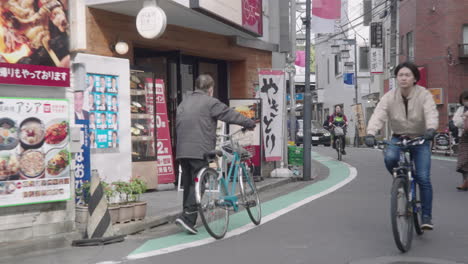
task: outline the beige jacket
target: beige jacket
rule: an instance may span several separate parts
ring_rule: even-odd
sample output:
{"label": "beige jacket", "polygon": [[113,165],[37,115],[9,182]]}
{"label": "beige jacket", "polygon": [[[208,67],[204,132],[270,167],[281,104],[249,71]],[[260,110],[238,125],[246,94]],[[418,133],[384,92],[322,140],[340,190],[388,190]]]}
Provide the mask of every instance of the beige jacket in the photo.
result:
{"label": "beige jacket", "polygon": [[427,129],[438,129],[438,112],[432,94],[424,88],[416,85],[409,94],[408,99],[408,115],[406,112],[402,96],[399,88],[390,91],[384,95],[374,111],[367,128],[367,134],[376,135],[379,130],[383,127],[385,122],[389,121],[393,133],[414,136],[419,136],[424,134]]}

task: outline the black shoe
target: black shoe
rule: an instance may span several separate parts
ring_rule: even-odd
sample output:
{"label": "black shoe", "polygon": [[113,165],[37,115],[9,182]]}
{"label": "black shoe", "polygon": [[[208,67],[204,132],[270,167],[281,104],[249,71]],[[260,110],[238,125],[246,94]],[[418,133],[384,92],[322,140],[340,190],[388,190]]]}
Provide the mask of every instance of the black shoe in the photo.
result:
{"label": "black shoe", "polygon": [[432,222],[430,217],[424,217],[422,218],[422,222],[421,229],[424,230],[433,230],[434,226]]}
{"label": "black shoe", "polygon": [[193,234],[197,234],[198,232],[194,225],[191,224],[186,220],[182,217],[180,217],[175,220],[176,225],[180,226],[185,229],[188,233]]}
{"label": "black shoe", "polygon": [[342,155],[346,155],[346,151],[344,149],[341,151]]}

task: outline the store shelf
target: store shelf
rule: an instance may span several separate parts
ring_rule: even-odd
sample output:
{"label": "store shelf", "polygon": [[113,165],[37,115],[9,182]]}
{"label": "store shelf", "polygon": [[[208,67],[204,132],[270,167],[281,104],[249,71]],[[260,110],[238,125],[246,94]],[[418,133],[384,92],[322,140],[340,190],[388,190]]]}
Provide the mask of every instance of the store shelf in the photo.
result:
{"label": "store shelf", "polygon": [[149,119],[154,117],[150,114],[140,114],[132,113],[131,116],[132,119]]}
{"label": "store shelf", "polygon": [[146,95],[146,91],[141,89],[130,89],[130,95],[135,96],[137,96]]}
{"label": "store shelf", "polygon": [[154,139],[150,136],[132,136],[132,141],[147,141],[152,140]]}

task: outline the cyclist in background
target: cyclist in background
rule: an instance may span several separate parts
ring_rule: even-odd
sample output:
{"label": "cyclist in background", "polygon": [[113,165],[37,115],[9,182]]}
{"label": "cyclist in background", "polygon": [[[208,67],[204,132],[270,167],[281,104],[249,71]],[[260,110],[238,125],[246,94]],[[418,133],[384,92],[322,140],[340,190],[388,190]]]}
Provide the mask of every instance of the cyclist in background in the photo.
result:
{"label": "cyclist in background", "polygon": [[[391,141],[394,143],[399,142],[402,136],[413,138],[423,136],[426,140],[424,144],[409,147],[410,153],[414,159],[415,167],[414,178],[420,189],[422,209],[422,223],[421,228],[425,230],[433,230],[432,215],[432,207],[433,191],[430,178],[431,154],[430,143],[435,136],[438,125],[438,112],[432,94],[423,87],[416,85],[420,78],[420,74],[417,66],[410,62],[406,62],[397,66],[394,72],[397,78],[398,88],[391,90],[383,96],[376,108],[369,122],[367,130],[367,135],[365,139],[366,145],[371,146],[375,146],[375,136],[380,129],[384,126],[384,123],[388,121],[393,132]],[[392,173],[394,168],[398,166],[400,155],[400,146],[389,145],[386,150],[384,159],[387,170]]]}
{"label": "cyclist in background", "polygon": [[[342,155],[346,155],[345,146],[346,146],[345,142],[346,130],[348,123],[348,121],[346,115],[344,115],[342,108],[340,105],[336,105],[335,108],[335,112],[331,115],[330,115],[328,120],[331,133],[334,134],[334,127],[342,127],[343,129],[344,134],[342,142],[343,142],[342,147]],[[334,136],[333,139],[333,148],[336,149],[336,136]]]}

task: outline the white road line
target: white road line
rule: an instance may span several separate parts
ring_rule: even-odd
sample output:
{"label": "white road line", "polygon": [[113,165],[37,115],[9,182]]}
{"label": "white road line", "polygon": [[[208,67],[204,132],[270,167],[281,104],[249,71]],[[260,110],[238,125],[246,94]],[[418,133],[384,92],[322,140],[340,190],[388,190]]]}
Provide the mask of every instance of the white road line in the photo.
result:
{"label": "white road line", "polygon": [[[315,200],[321,197],[331,193],[335,191],[344,186],[356,178],[357,174],[357,169],[346,163],[342,162],[344,164],[348,167],[350,172],[348,177],[344,180],[340,182],[332,187],[298,202],[295,203],[287,207],[277,211],[263,218],[260,225],[267,223],[289,212]],[[201,240],[192,242],[178,245],[162,249],[141,253],[127,256],[126,259],[131,260],[141,259],[174,252],[189,248],[195,247],[211,243],[217,241],[213,238],[208,238]],[[243,226],[228,232],[225,237],[226,238],[233,237],[239,235],[248,231],[256,227],[252,222]]]}

